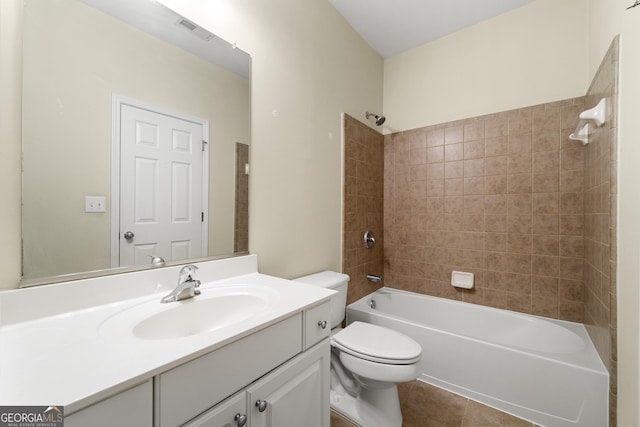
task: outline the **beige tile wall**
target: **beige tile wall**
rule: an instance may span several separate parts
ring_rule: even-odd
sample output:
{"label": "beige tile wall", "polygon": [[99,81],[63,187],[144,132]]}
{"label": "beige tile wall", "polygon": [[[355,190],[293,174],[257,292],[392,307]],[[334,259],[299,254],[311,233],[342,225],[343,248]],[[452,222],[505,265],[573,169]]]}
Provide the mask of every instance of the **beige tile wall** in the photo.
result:
{"label": "beige tile wall", "polygon": [[[584,146],[568,139],[584,106],[584,98],[577,98],[417,129],[384,136],[384,218],[385,230],[384,275],[387,286],[549,317],[578,321],[583,321],[583,212]],[[449,285],[452,269],[475,273],[475,289],[468,291],[457,290]]]}
{"label": "beige tile wall", "polygon": [[[384,139],[381,134],[353,118],[345,114],[344,120],[345,162],[343,262],[343,272],[351,277],[347,301],[351,303],[381,286],[365,280],[367,274],[383,276],[383,252],[384,240],[383,217],[383,173]],[[376,245],[368,250],[364,246],[364,232],[368,229],[372,230],[376,238]]]}
{"label": "beige tile wall", "polygon": [[584,240],[585,254],[584,281],[585,323],[592,339],[602,359],[610,373],[610,426],[616,426],[617,370],[617,356],[616,351],[617,324],[616,307],[617,303],[616,280],[616,177],[617,170],[616,157],[617,138],[616,131],[616,110],[618,87],[618,38],[616,37],[609,49],[592,83],[585,100],[585,107],[590,108],[596,105],[603,97],[608,99],[609,107],[605,125],[596,129],[585,149],[585,225]]}

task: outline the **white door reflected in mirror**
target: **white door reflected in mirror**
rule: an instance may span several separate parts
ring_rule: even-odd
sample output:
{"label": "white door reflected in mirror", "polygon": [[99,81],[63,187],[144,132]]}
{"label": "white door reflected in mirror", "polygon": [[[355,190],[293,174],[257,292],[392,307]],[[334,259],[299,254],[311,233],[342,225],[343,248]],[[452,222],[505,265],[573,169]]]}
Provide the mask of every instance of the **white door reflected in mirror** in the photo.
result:
{"label": "white door reflected in mirror", "polygon": [[[207,255],[207,241],[208,171],[208,151],[204,136],[208,134],[208,121],[137,104],[117,98],[115,110],[119,112],[115,127],[119,132],[114,139],[114,158],[114,168],[119,163],[120,183],[114,185],[120,192],[120,207],[112,212],[114,225],[119,223],[120,234],[130,231],[132,239],[120,239],[111,246],[119,249],[119,255],[112,258],[112,267],[149,264],[149,256],[160,256],[169,262]],[[115,229],[112,238],[118,239]],[[112,177],[119,174],[113,169]]]}

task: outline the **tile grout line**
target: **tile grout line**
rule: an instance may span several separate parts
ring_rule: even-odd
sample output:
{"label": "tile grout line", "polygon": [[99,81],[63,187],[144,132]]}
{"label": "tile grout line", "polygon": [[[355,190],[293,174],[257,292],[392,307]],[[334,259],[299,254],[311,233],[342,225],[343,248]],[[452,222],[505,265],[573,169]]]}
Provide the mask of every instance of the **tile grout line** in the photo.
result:
{"label": "tile grout line", "polygon": [[467,398],[466,400],[465,407],[463,414],[463,415],[460,426],[461,427],[463,426],[469,409],[469,401],[471,401]]}

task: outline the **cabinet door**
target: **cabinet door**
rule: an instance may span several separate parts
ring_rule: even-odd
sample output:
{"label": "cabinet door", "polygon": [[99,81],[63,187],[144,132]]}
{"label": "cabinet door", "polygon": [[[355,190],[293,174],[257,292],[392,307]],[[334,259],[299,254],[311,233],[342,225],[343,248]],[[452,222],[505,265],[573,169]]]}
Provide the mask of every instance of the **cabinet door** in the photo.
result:
{"label": "cabinet door", "polygon": [[243,391],[238,394],[222,402],[200,416],[184,425],[184,427],[239,427],[248,426],[246,410],[246,393]]}
{"label": "cabinet door", "polygon": [[329,390],[329,369],[330,351],[329,340],[325,339],[313,347],[263,378],[248,389],[248,406],[247,410],[250,414],[251,427],[286,427],[293,426],[316,427],[329,427],[330,423]]}

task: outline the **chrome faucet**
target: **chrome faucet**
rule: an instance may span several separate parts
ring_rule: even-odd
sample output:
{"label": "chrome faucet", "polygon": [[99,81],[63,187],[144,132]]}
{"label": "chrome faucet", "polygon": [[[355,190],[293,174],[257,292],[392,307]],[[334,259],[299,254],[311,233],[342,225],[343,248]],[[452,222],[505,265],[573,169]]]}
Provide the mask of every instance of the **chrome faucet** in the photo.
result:
{"label": "chrome faucet", "polygon": [[382,284],[383,280],[382,281],[382,277],[370,274],[367,274],[366,277],[368,281],[378,284]]}
{"label": "chrome faucet", "polygon": [[165,303],[179,301],[185,299],[191,298],[201,293],[201,291],[197,289],[200,285],[202,283],[198,280],[193,279],[193,276],[199,267],[192,265],[186,265],[180,270],[179,275],[178,283],[175,289],[170,293],[161,299],[161,303]]}

